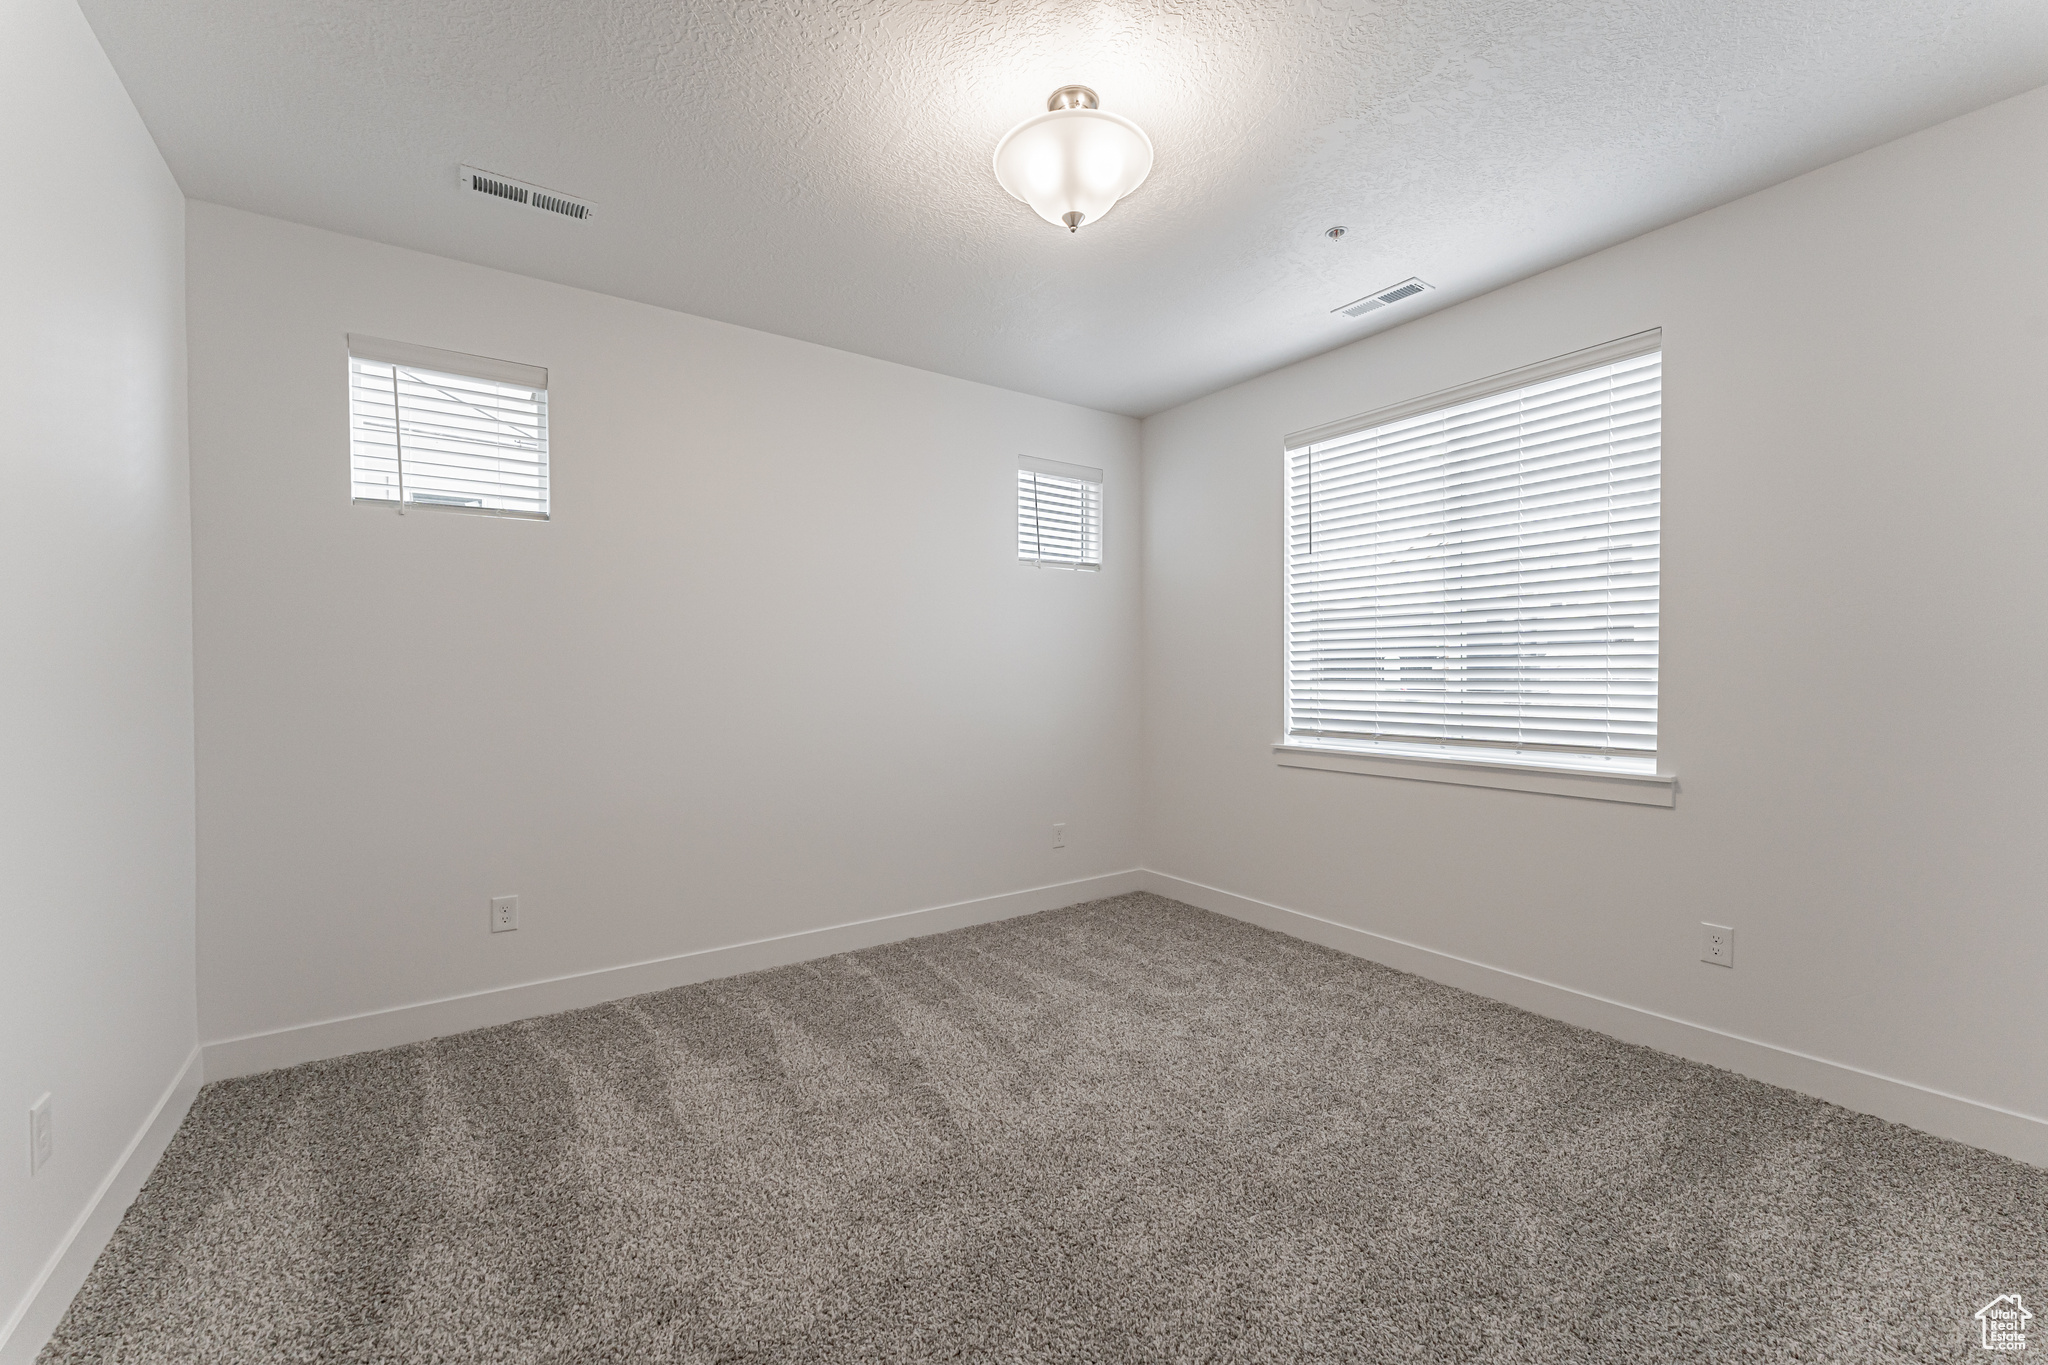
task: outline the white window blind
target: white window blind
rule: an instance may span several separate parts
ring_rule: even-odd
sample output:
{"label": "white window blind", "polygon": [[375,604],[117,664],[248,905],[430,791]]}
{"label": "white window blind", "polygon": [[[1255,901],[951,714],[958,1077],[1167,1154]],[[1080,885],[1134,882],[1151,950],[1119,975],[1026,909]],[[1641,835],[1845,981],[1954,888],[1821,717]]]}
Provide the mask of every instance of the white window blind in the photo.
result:
{"label": "white window blind", "polygon": [[1654,332],[1289,440],[1287,462],[1287,721],[1290,740],[1384,752],[1651,770],[1657,745],[1661,338]]}
{"label": "white window blind", "polygon": [[1018,556],[1025,563],[1093,569],[1102,564],[1102,470],[1020,455],[1018,471]]}
{"label": "white window blind", "polygon": [[367,337],[349,337],[351,476],[354,500],[407,506],[427,506],[542,519],[549,515],[547,440],[547,370]]}

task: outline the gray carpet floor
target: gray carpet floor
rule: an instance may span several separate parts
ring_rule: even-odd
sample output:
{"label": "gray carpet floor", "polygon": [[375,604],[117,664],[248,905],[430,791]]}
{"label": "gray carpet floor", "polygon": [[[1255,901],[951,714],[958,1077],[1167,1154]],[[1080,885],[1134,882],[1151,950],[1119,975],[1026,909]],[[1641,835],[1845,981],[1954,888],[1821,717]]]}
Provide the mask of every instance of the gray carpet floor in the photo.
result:
{"label": "gray carpet floor", "polygon": [[1998,1293],[2048,1294],[2048,1172],[1523,1012],[1142,893],[493,1029],[208,1085],[40,1360],[91,1362],[1511,1361],[1515,1362],[1982,1360],[1970,1314]]}

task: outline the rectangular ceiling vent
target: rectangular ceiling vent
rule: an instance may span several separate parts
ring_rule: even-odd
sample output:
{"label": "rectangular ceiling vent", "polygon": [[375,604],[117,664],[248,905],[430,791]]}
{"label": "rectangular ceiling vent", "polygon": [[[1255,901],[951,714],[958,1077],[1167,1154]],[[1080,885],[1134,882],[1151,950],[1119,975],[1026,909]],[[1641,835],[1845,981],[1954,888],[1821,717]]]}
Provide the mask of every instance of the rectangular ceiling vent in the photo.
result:
{"label": "rectangular ceiling vent", "polygon": [[490,195],[503,201],[578,220],[587,220],[593,216],[593,206],[587,202],[529,183],[467,165],[459,167],[459,183],[470,191]]}
{"label": "rectangular ceiling vent", "polygon": [[1419,279],[1411,278],[1378,291],[1352,303],[1331,311],[1350,317],[1358,317],[1415,296],[1434,287]]}

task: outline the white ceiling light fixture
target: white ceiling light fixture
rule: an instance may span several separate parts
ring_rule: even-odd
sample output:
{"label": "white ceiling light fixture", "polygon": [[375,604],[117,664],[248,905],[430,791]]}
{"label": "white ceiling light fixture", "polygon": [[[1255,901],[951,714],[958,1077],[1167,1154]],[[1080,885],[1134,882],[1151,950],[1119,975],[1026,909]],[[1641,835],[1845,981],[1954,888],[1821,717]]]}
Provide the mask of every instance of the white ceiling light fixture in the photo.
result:
{"label": "white ceiling light fixture", "polygon": [[1068,85],[1054,92],[1047,101],[1047,112],[1021,122],[1002,139],[994,154],[995,176],[1008,193],[1031,206],[1047,222],[1075,231],[1083,224],[1099,220],[1115,203],[1135,190],[1149,174],[1155,153],[1146,133],[1130,120],[1100,109],[1097,93],[1085,86]]}

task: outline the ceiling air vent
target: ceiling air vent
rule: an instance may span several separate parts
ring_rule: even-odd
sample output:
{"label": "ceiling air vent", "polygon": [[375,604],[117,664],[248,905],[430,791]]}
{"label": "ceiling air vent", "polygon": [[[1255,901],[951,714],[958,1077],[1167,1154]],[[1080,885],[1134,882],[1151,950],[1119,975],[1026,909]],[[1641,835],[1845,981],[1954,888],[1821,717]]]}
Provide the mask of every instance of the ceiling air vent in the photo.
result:
{"label": "ceiling air vent", "polygon": [[503,201],[578,220],[588,220],[595,212],[589,203],[525,182],[467,165],[459,167],[459,183],[468,190],[492,196]]}
{"label": "ceiling air vent", "polygon": [[1407,299],[1433,288],[1425,282],[1413,277],[1331,311],[1355,318]]}

